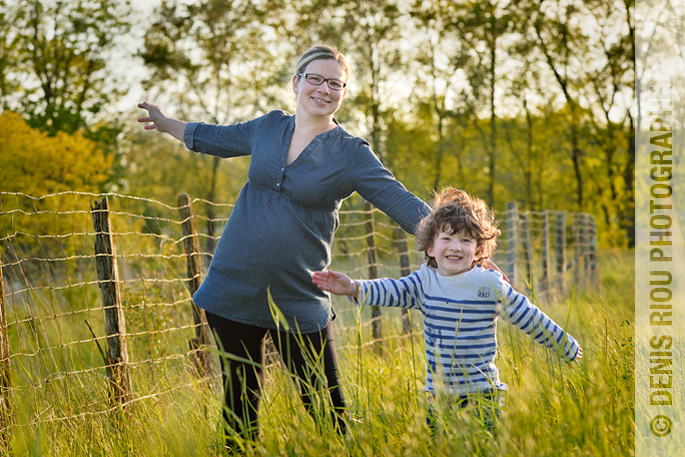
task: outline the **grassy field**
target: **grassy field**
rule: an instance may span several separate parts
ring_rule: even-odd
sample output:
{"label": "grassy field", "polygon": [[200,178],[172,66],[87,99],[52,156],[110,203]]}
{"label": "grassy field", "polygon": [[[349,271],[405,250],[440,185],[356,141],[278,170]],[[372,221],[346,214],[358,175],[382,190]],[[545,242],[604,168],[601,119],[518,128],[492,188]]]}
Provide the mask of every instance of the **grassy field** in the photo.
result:
{"label": "grassy field", "polygon": [[[269,368],[262,407],[261,440],[246,447],[246,455],[282,456],[430,456],[454,455],[503,456],[634,456],[633,415],[633,340],[634,264],[632,252],[602,251],[599,258],[601,277],[600,291],[577,290],[571,298],[541,305],[544,311],[576,337],[583,348],[583,360],[571,368],[522,333],[502,321],[499,325],[500,353],[496,359],[502,380],[509,385],[506,407],[495,435],[483,429],[467,410],[442,416],[436,437],[431,438],[426,423],[426,400],[421,393],[426,370],[422,334],[386,340],[381,354],[369,342],[367,326],[357,326],[350,305],[343,300],[335,301],[339,314],[337,338],[344,389],[354,423],[346,437],[340,439],[332,429],[319,430],[302,406],[294,383],[277,365]],[[183,373],[155,380],[154,392],[166,392],[136,402],[128,411],[78,416],[67,421],[45,421],[12,429],[13,455],[54,456],[77,455],[110,456],[205,456],[224,455],[219,421],[220,395],[217,381],[210,390]],[[386,335],[400,335],[400,313],[387,313],[384,322]]]}

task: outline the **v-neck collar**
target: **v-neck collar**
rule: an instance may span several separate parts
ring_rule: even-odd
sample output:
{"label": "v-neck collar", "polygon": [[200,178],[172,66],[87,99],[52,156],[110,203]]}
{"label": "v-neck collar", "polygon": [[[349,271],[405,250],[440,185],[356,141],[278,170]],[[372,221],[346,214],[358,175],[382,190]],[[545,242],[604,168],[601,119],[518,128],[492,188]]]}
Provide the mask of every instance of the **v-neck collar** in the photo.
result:
{"label": "v-neck collar", "polygon": [[339,122],[334,118],[332,119],[336,126],[336,127],[316,135],[312,139],[302,150],[298,156],[289,164],[287,164],[287,157],[291,141],[293,136],[296,123],[296,116],[292,115],[289,123],[288,130],[284,147],[283,163],[284,168],[292,167],[298,163],[303,155],[307,154],[308,155],[313,146],[335,134],[342,128]]}

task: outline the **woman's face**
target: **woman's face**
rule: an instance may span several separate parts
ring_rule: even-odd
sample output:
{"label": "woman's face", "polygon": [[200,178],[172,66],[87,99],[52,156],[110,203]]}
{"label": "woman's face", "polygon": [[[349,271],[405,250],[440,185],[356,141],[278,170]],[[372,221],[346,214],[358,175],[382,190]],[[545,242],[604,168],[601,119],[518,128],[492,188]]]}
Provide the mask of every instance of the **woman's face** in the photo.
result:
{"label": "woman's face", "polygon": [[[296,96],[297,105],[297,109],[302,110],[312,116],[332,117],[334,113],[338,110],[347,91],[346,87],[340,90],[335,90],[330,88],[327,81],[318,86],[307,81],[305,77],[293,76],[293,90]],[[327,79],[335,79],[346,82],[346,78],[342,66],[335,60],[329,59],[325,59],[311,61],[306,68],[303,74],[315,74]]]}

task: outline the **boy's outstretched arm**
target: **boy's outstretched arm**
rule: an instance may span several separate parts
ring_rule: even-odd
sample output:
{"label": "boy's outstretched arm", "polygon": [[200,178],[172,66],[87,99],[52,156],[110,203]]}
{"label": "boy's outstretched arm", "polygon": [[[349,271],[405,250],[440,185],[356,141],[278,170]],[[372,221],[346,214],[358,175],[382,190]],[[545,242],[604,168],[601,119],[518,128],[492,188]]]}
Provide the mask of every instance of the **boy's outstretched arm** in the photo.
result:
{"label": "boy's outstretched arm", "polygon": [[552,348],[558,351],[561,358],[571,366],[572,362],[582,357],[582,350],[579,343],[525,296],[517,292],[498,275],[492,276],[491,282],[501,302],[497,306],[498,313],[502,318],[527,334],[532,336],[536,342],[546,347]]}
{"label": "boy's outstretched arm", "polygon": [[349,278],[348,276],[342,273],[328,270],[330,271],[317,271],[312,274],[312,281],[321,289],[336,295],[341,295],[356,296],[358,293],[358,283]]}

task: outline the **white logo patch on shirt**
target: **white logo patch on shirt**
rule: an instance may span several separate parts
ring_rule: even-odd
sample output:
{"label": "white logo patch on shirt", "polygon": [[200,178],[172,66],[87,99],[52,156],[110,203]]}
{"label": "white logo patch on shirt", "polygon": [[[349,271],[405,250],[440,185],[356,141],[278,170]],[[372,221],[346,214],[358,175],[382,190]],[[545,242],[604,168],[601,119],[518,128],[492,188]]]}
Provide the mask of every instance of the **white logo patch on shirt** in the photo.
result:
{"label": "white logo patch on shirt", "polygon": [[491,293],[491,288],[489,287],[479,287],[477,295],[480,298],[489,298]]}

